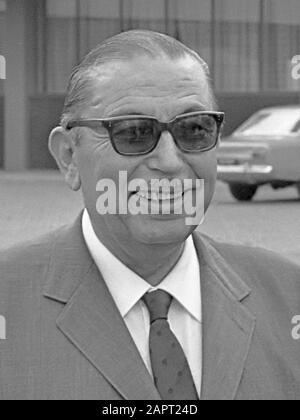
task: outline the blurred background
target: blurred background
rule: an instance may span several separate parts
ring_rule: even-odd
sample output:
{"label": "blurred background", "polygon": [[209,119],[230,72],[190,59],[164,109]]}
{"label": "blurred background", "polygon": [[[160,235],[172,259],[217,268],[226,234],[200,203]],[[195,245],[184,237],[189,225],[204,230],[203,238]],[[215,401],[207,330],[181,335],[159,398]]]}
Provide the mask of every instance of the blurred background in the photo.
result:
{"label": "blurred background", "polygon": [[[220,107],[227,115],[224,136],[229,135],[247,118],[259,109],[269,106],[300,103],[300,81],[291,77],[293,56],[300,55],[300,0],[68,0],[0,0],[0,54],[6,58],[6,79],[0,81],[0,248],[54,227],[71,219],[82,205],[81,197],[68,191],[55,170],[56,166],[47,149],[48,133],[58,122],[62,108],[67,81],[73,67],[91,49],[104,39],[121,31],[136,28],[156,30],[171,35],[197,51],[209,64],[214,87]],[[288,188],[277,193],[267,186],[259,192],[251,203],[237,202],[231,197],[225,184],[218,184],[215,200],[203,230],[219,238],[262,246],[281,252],[297,261],[300,256],[300,203],[296,189]]]}
{"label": "blurred background", "polygon": [[47,151],[47,138],[49,131],[59,120],[67,81],[73,66],[92,48],[106,38],[123,30],[139,28],[156,30],[172,35],[200,53],[209,65],[220,108],[228,113],[225,135],[229,133],[254,111],[265,106],[282,104],[299,103],[299,92],[300,82],[291,78],[291,58],[300,54],[300,0],[100,0],[0,0],[0,53],[7,58],[7,81],[0,81],[0,166],[9,170],[22,170],[30,168],[55,168],[54,163]]}

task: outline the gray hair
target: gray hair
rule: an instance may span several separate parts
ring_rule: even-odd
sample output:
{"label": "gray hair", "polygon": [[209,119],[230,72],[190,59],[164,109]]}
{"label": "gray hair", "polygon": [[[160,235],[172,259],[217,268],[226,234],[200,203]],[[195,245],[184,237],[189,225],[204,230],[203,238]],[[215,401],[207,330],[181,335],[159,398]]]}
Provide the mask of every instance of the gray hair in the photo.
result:
{"label": "gray hair", "polygon": [[94,80],[95,72],[101,66],[113,61],[121,60],[128,61],[139,55],[147,56],[154,59],[160,56],[164,56],[175,60],[189,56],[198,61],[202,68],[208,82],[210,98],[213,107],[216,108],[216,102],[211,83],[208,65],[197,53],[177,40],[164,34],[146,30],[133,30],[124,32],[107,39],[100,44],[88,54],[84,58],[79,65],[74,68],[69,81],[63,110],[61,120],[61,126],[66,127],[71,118],[79,117],[78,113],[89,104],[89,99],[85,93],[91,88]]}

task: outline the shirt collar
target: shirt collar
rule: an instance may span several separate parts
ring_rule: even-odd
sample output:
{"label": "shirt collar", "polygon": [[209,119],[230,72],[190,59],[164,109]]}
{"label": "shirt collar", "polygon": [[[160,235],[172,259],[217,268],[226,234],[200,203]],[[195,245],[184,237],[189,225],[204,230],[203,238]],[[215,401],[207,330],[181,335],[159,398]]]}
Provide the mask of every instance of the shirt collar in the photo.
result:
{"label": "shirt collar", "polygon": [[181,257],[175,266],[171,271],[157,287],[153,287],[142,278],[124,264],[117,258],[101,243],[94,230],[87,210],[85,210],[82,219],[82,225],[83,235],[90,253],[103,277],[112,296],[123,318],[124,318],[142,297],[147,292],[152,290],[161,289],[169,293],[196,319],[201,323],[201,295],[199,262],[191,235],[186,241],[183,253]]}

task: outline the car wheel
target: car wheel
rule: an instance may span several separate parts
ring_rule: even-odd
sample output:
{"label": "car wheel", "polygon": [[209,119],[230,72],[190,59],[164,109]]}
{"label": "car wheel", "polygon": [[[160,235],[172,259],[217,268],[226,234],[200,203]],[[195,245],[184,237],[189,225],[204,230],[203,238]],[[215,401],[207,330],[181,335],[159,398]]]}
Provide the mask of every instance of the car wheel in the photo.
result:
{"label": "car wheel", "polygon": [[251,201],[255,194],[259,186],[255,185],[251,185],[236,183],[232,183],[230,184],[229,185],[230,191],[234,198],[238,200],[239,201]]}

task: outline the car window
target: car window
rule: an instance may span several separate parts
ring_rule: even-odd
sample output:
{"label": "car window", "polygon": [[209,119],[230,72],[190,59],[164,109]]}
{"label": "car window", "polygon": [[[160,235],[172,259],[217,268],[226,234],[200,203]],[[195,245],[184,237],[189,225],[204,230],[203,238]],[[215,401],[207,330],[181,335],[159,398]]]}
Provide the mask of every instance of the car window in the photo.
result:
{"label": "car window", "polygon": [[252,117],[244,124],[237,130],[238,133],[246,136],[253,135],[286,135],[295,133],[300,130],[300,109],[279,109],[277,110],[263,111],[256,114]]}

